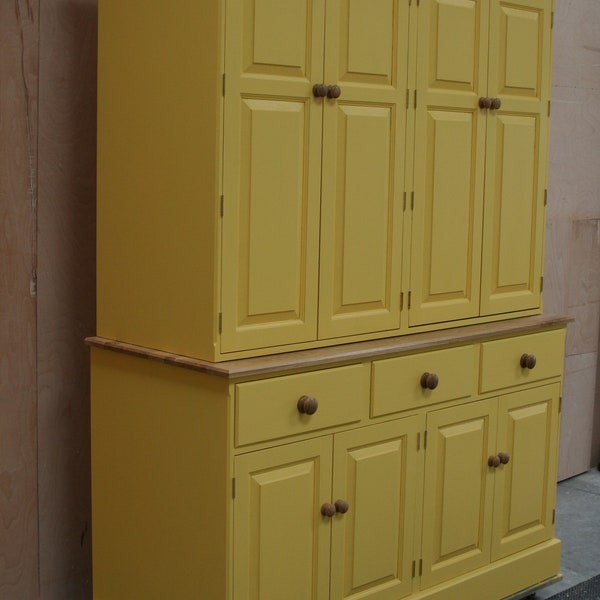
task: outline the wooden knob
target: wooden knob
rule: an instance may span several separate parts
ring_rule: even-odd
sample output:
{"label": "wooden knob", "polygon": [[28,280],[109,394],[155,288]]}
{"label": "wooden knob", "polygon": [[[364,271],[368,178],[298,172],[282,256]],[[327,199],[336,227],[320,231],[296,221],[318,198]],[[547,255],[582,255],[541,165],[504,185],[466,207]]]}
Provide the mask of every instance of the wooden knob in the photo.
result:
{"label": "wooden knob", "polygon": [[326,502],[321,507],[321,513],[323,516],[332,517],[336,514],[337,510],[335,506],[333,504]]}
{"label": "wooden knob", "polygon": [[338,499],[335,503],[334,505],[337,512],[341,514],[345,514],[349,510],[349,506],[348,502],[344,500]]}
{"label": "wooden knob", "polygon": [[488,459],[488,466],[490,467],[497,468],[501,463],[501,459],[497,456],[490,456]]}
{"label": "wooden knob", "polygon": [[297,404],[297,408],[300,413],[310,415],[314,414],[318,408],[318,402],[316,398],[304,395],[299,398]]}
{"label": "wooden knob", "polygon": [[526,353],[521,356],[520,361],[520,365],[522,368],[533,369],[536,365],[536,359],[535,355],[531,354],[526,354]]}
{"label": "wooden knob", "polygon": [[499,458],[501,464],[506,464],[510,461],[510,457],[507,453],[501,452],[499,453],[498,454],[498,460]]}
{"label": "wooden knob", "polygon": [[429,389],[431,390],[435,389],[438,385],[439,381],[439,377],[434,373],[430,373],[426,372],[421,376],[420,383],[421,387],[425,389]]}
{"label": "wooden knob", "polygon": [[321,83],[319,84],[315,84],[312,89],[313,93],[314,96],[318,98],[327,96],[328,92],[328,87],[325,83]]}
{"label": "wooden knob", "polygon": [[327,89],[327,94],[328,98],[336,99],[340,97],[341,93],[341,88],[337,85],[329,85]]}
{"label": "wooden knob", "polygon": [[497,110],[501,107],[502,103],[500,98],[495,98],[491,100],[491,107],[489,107],[493,110]]}
{"label": "wooden knob", "polygon": [[492,104],[492,99],[488,97],[481,97],[479,100],[479,107],[482,109],[487,109],[491,108]]}

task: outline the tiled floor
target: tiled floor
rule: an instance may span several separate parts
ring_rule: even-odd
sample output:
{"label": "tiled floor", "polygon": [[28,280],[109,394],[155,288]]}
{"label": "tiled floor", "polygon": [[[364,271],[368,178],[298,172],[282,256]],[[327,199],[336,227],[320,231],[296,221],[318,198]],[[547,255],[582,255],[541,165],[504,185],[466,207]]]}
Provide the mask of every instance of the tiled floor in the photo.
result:
{"label": "tiled floor", "polygon": [[557,494],[557,514],[556,535],[562,542],[561,570],[563,577],[562,581],[537,592],[534,600],[544,600],[561,591],[571,587],[600,573],[600,471],[593,469],[581,475],[559,483]]}

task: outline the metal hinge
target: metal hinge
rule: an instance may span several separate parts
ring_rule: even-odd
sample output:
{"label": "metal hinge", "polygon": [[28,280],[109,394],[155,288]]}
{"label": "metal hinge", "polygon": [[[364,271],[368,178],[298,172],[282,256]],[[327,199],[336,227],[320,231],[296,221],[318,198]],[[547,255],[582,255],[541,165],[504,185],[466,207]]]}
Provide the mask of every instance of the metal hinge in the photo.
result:
{"label": "metal hinge", "polygon": [[224,215],[224,195],[221,195],[220,200],[220,216],[223,217]]}
{"label": "metal hinge", "polygon": [[555,15],[554,11],[552,12],[551,13],[551,29],[555,28],[554,27],[554,19]]}
{"label": "metal hinge", "polygon": [[562,395],[560,396],[559,397],[559,406],[558,408],[559,414],[562,410],[562,403],[563,399]]}
{"label": "metal hinge", "polygon": [[222,95],[225,96],[226,92],[226,75],[227,74],[223,73],[222,78]]}
{"label": "metal hinge", "polygon": [[222,332],[223,318],[222,312],[220,312],[218,318],[218,326],[219,334],[223,333]]}
{"label": "metal hinge", "polygon": [[232,479],[232,498],[235,499],[236,495],[236,481],[235,477],[233,478]]}
{"label": "metal hinge", "polygon": [[546,188],[544,191],[544,206],[547,206],[547,203],[548,191]]}
{"label": "metal hinge", "polygon": [[544,279],[543,275],[540,279],[540,293],[543,292],[544,283]]}
{"label": "metal hinge", "polygon": [[552,518],[552,522],[553,526],[555,524],[556,510],[557,509],[553,509]]}
{"label": "metal hinge", "polygon": [[551,109],[551,102],[549,99],[548,104],[548,117],[550,117]]}

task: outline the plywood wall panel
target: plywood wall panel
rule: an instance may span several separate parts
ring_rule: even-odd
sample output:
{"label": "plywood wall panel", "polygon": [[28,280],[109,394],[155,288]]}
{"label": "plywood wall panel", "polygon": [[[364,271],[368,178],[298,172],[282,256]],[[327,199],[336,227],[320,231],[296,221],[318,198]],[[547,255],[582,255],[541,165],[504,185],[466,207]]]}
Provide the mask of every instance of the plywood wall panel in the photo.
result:
{"label": "plywood wall panel", "polygon": [[95,213],[97,0],[46,0],[40,7],[40,63],[38,257],[38,403],[40,551],[40,574],[41,596],[44,600],[91,597],[90,425],[89,420],[89,352],[82,340],[95,331]]}
{"label": "plywood wall panel", "polygon": [[38,55],[37,33],[39,18],[39,5],[37,1],[16,0],[0,2],[0,319],[0,598],[22,599],[37,598],[39,585],[38,572],[38,552],[36,397],[36,316],[35,283],[37,142],[37,99]]}

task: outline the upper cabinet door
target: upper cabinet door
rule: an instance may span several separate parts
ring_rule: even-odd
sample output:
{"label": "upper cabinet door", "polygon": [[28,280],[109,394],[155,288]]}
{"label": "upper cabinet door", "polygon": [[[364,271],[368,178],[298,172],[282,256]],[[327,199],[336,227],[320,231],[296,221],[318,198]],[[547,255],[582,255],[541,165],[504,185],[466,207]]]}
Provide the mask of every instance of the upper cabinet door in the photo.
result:
{"label": "upper cabinet door", "polygon": [[224,157],[223,186],[224,202],[221,287],[222,325],[221,351],[226,352],[267,347],[316,339],[322,116],[323,99],[312,96],[312,86],[323,78],[324,0],[241,0],[226,3],[227,44],[225,54],[226,88],[224,102]]}
{"label": "upper cabinet door", "polygon": [[412,304],[409,320],[410,325],[415,325],[460,319],[479,315],[479,296],[482,206],[485,160],[485,111],[479,108],[479,99],[486,93],[488,12],[487,3],[479,0],[430,0],[419,7],[414,201],[410,282]]}
{"label": "upper cabinet door", "polygon": [[544,221],[544,203],[546,174],[550,77],[551,0],[491,0],[490,5],[490,47],[488,96],[501,100],[500,109],[489,111],[485,197],[485,215],[481,294],[481,314],[492,314],[540,307]]}
{"label": "upper cabinet door", "polygon": [[408,33],[408,2],[397,0],[330,0],[327,4],[327,16],[325,42],[325,84],[339,87],[340,97],[324,99],[324,113],[322,189],[319,337],[324,338],[396,329],[400,326],[402,207],[404,183]]}

